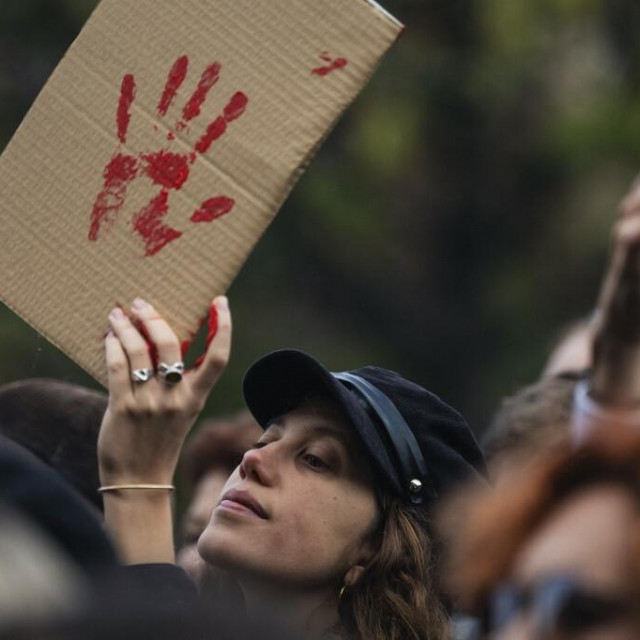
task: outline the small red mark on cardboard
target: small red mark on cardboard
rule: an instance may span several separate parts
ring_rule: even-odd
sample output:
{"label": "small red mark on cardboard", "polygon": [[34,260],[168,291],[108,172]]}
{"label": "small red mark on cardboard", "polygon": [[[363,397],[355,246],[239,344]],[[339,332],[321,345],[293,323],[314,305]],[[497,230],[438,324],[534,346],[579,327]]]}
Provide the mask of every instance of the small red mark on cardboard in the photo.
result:
{"label": "small red mark on cardboard", "polygon": [[126,74],[123,78],[121,86],[121,90],[117,113],[118,138],[122,143],[126,142],[126,138],[131,117],[130,109],[135,97],[135,81],[134,76],[130,74]]}
{"label": "small red mark on cardboard", "polygon": [[219,79],[221,65],[216,61],[204,71],[199,82],[198,86],[192,96],[183,109],[183,118],[186,123],[200,114],[202,105],[205,101],[211,88],[216,84]]}
{"label": "small red mark on cardboard", "polygon": [[188,71],[189,61],[188,56],[184,55],[177,59],[170,71],[165,88],[160,100],[158,107],[158,112],[160,116],[165,116],[185,79]]}
{"label": "small red mark on cardboard", "polygon": [[321,59],[330,64],[312,69],[311,73],[322,77],[326,76],[335,71],[344,68],[349,64],[346,58],[337,58],[333,59],[327,52],[323,52],[320,56]]}
{"label": "small red mark on cardboard", "polygon": [[175,134],[171,131],[167,133],[167,137],[166,135],[168,141],[173,141],[175,138]]}
{"label": "small red mark on cardboard", "polygon": [[223,216],[231,211],[235,205],[235,201],[232,199],[225,196],[220,196],[209,199],[202,203],[201,207],[193,213],[190,219],[193,223],[202,222],[210,222]]}
{"label": "small red mark on cardboard", "polygon": [[142,209],[135,215],[133,223],[134,227],[143,239],[145,243],[145,256],[152,256],[171,242],[182,236],[181,232],[163,223],[162,219],[168,214],[168,191],[164,188],[157,196],[153,198],[147,206]]}

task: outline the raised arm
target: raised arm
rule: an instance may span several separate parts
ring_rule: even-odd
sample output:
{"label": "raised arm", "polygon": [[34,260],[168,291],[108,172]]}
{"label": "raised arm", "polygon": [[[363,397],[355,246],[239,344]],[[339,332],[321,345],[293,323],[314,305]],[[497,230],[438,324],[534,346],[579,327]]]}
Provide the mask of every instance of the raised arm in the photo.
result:
{"label": "raised arm", "polygon": [[227,365],[231,343],[231,320],[226,298],[220,297],[213,302],[211,313],[217,313],[218,329],[199,368],[186,372],[181,380],[173,383],[157,374],[146,381],[134,380],[134,372],[155,371],[145,339],[135,324],[142,325],[148,338],[156,347],[160,368],[163,363],[170,365],[181,362],[180,342],[171,328],[152,306],[141,300],[133,302],[130,318],[119,308],[114,309],[108,318],[112,329],[105,342],[109,382],[109,404],[99,433],[98,450],[101,484],[103,489],[105,524],[125,564],[154,563],[174,563],[171,487],[181,448],[188,433],[204,406],[208,395]]}
{"label": "raised arm", "polygon": [[622,203],[620,216],[614,231],[614,244],[612,258],[604,279],[597,310],[592,369],[588,381],[578,386],[574,404],[574,438],[580,442],[603,423],[637,424],[640,429],[640,184],[636,184]]}

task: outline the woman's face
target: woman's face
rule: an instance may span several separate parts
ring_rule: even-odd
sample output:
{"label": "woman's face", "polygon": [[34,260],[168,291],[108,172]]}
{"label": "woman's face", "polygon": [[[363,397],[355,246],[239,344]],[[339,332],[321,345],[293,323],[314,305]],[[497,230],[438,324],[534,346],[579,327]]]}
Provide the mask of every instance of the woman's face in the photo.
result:
{"label": "woman's face", "polygon": [[273,423],[263,434],[254,448],[245,453],[243,460],[227,481],[209,524],[198,542],[198,550],[206,561],[227,570],[238,578],[257,579],[310,589],[339,586],[350,568],[367,561],[370,535],[377,526],[378,510],[373,488],[373,472],[367,455],[348,421],[330,399],[318,398],[308,401]]}
{"label": "woman's face", "polygon": [[[509,611],[509,601],[516,602],[511,595],[504,599],[510,588],[521,596],[519,611],[492,638],[500,640],[634,640],[638,638],[637,619],[624,610],[635,602],[635,577],[637,569],[634,559],[633,537],[637,532],[638,508],[631,495],[621,487],[613,485],[600,485],[576,494],[558,507],[523,546],[517,557],[509,580],[511,587],[504,588],[502,603],[507,605],[502,614]],[[499,602],[494,593],[493,603]]]}

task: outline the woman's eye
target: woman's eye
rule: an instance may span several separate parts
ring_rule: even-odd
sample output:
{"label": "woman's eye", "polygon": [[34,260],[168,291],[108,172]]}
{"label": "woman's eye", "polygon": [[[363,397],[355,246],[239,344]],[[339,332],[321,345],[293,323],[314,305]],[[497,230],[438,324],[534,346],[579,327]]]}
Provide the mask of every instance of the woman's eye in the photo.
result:
{"label": "woman's eye", "polygon": [[307,453],[303,455],[303,458],[310,468],[319,470],[328,469],[329,465],[323,460],[317,456],[312,454]]}

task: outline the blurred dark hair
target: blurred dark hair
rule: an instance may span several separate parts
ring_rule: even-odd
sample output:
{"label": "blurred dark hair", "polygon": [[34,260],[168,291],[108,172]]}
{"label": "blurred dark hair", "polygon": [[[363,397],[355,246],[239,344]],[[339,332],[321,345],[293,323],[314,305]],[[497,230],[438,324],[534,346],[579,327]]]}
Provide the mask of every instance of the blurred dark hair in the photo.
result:
{"label": "blurred dark hair", "polygon": [[99,485],[97,454],[97,438],[102,419],[107,407],[108,397],[103,393],[87,389],[70,383],[47,379],[32,379],[11,383],[0,388],[0,434],[25,447],[42,460],[54,468],[78,491],[94,505],[102,510],[102,502],[97,492]]}

